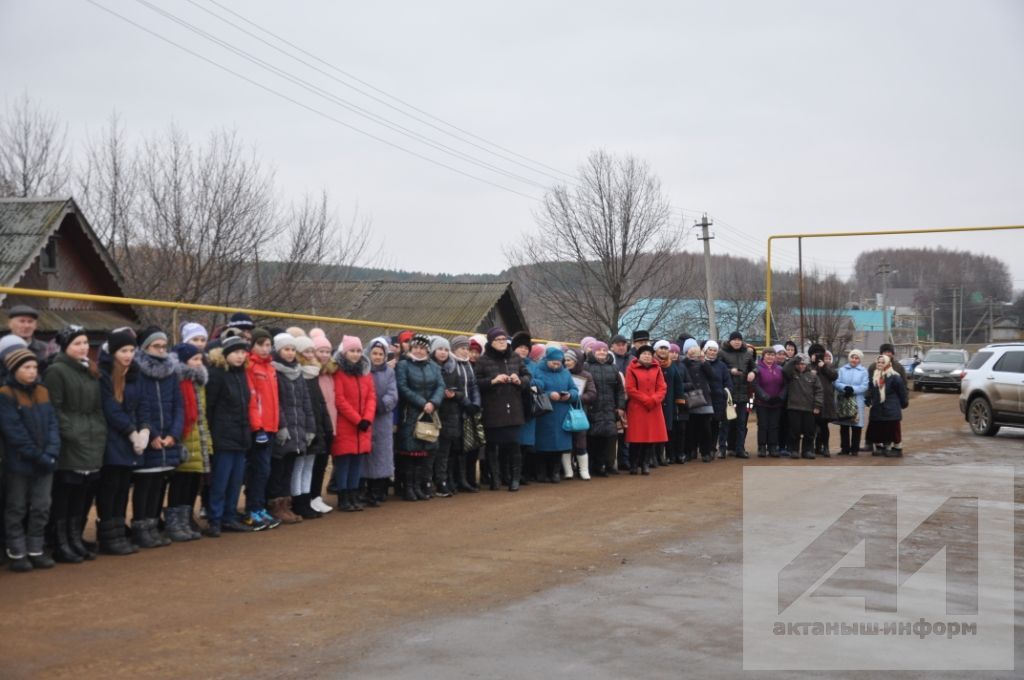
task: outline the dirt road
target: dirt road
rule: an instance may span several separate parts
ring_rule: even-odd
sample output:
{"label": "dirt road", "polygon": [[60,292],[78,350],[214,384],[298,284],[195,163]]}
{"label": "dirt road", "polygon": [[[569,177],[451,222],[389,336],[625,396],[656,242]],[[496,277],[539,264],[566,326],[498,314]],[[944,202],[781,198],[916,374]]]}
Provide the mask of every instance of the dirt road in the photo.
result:
{"label": "dirt road", "polygon": [[[1007,430],[994,440],[972,437],[959,415],[955,395],[915,394],[904,427],[908,458],[900,460],[865,457],[809,461],[733,460],[660,468],[647,478],[626,476],[528,487],[517,493],[489,492],[421,503],[388,502],[381,509],[355,514],[333,513],[323,519],[259,534],[210,539],[26,575],[0,573],[0,677],[435,677],[511,677],[547,675],[554,667],[567,677],[682,677],[684,663],[704,676],[730,677],[740,673],[739,592],[731,592],[740,564],[741,469],[746,465],[896,465],[997,462],[1019,466],[1024,459],[1024,430]],[[675,560],[672,593],[656,586],[666,581],[666,560]],[[1022,546],[1017,510],[1018,563]],[[1017,591],[1024,577],[1017,564]]]}

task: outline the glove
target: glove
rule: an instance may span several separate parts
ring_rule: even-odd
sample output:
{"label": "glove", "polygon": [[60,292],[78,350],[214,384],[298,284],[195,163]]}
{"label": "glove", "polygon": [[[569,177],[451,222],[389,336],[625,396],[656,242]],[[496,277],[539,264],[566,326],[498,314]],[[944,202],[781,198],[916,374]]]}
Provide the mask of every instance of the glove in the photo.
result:
{"label": "glove", "polygon": [[36,467],[40,470],[46,472],[51,472],[56,468],[57,458],[51,454],[43,452],[35,462]]}
{"label": "glove", "polygon": [[145,428],[139,431],[134,431],[128,435],[133,447],[134,453],[137,455],[141,455],[147,447],[149,442],[149,430]]}
{"label": "glove", "polygon": [[288,442],[291,438],[290,434],[287,427],[283,427],[278,430],[275,437],[278,445],[283,445]]}
{"label": "glove", "polygon": [[843,392],[844,390],[844,395],[848,396],[853,396],[854,394],[854,389],[850,386],[845,386]]}
{"label": "glove", "polygon": [[366,419],[361,419],[357,426],[357,427],[360,432],[364,432],[370,429],[372,422]]}
{"label": "glove", "polygon": [[315,438],[315,433],[306,433],[305,438],[307,447],[312,443]]}
{"label": "glove", "polygon": [[267,444],[269,441],[269,436],[265,430],[260,429],[255,433],[254,437],[254,441],[256,444],[263,445]]}

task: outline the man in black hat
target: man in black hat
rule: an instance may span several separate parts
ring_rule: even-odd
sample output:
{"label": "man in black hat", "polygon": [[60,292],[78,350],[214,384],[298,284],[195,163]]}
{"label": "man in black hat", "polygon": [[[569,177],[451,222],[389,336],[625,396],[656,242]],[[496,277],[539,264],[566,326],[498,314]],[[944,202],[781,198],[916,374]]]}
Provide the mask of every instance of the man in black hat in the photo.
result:
{"label": "man in black hat", "polygon": [[11,334],[21,338],[26,343],[27,347],[38,359],[40,376],[45,369],[48,352],[46,343],[34,338],[37,327],[39,314],[37,310],[27,305],[17,305],[8,310],[8,328]]}

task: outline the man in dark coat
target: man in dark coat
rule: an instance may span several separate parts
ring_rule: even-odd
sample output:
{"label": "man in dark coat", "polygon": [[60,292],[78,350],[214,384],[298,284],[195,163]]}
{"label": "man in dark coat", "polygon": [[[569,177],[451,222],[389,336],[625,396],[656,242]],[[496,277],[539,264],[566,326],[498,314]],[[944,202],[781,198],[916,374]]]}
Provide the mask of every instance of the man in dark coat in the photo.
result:
{"label": "man in dark coat", "polygon": [[737,418],[731,421],[726,421],[727,435],[727,451],[732,453],[738,458],[748,458],[745,448],[748,414],[746,406],[748,399],[748,393],[755,377],[756,364],[753,348],[744,342],[742,334],[735,330],[729,337],[729,341],[723,346],[719,356],[729,370],[732,382],[731,392],[737,413]]}
{"label": "man in dark coat", "polygon": [[8,312],[8,328],[11,334],[21,338],[25,343],[27,347],[38,359],[40,376],[45,371],[48,352],[46,343],[34,337],[38,323],[38,311],[27,305],[18,305],[11,308]]}

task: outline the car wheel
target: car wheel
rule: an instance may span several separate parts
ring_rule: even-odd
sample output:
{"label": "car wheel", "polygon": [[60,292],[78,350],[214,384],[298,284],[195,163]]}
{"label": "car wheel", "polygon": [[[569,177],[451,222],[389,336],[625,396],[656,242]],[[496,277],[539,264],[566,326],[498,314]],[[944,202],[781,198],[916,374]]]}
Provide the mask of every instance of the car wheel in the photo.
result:
{"label": "car wheel", "polygon": [[972,430],[976,435],[987,436],[994,436],[999,431],[1000,427],[994,424],[991,406],[987,399],[981,397],[977,397],[968,404],[968,421]]}

